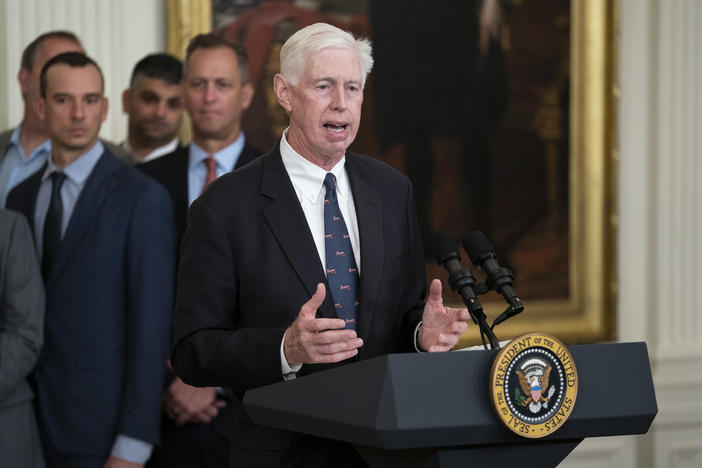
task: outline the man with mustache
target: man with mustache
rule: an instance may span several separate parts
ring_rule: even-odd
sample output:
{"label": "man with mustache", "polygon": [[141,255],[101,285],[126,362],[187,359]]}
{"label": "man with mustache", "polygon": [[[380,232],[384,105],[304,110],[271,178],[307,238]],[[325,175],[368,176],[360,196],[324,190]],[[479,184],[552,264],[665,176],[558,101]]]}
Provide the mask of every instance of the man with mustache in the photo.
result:
{"label": "man with mustache", "polygon": [[170,54],[158,53],[146,56],[135,65],[130,82],[130,87],[123,92],[122,99],[123,110],[128,116],[128,136],[120,147],[130,162],[147,162],[174,151],[178,148],[177,134],[182,122],[183,112],[182,63]]}

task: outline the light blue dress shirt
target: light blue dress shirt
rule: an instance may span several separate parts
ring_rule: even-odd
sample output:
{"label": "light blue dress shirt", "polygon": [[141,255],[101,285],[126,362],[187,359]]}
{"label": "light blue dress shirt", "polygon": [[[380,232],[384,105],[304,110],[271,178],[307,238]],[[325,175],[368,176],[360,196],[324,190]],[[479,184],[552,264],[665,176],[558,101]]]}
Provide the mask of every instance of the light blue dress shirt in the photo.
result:
{"label": "light blue dress shirt", "polygon": [[16,186],[23,181],[29,176],[40,169],[47,161],[50,150],[50,140],[47,139],[43,144],[33,150],[28,158],[20,143],[20,126],[14,129],[7,147],[0,150],[5,152],[4,158],[0,162],[0,207],[4,207],[6,202],[7,194]]}
{"label": "light blue dress shirt", "polygon": [[34,214],[35,242],[39,259],[43,259],[43,234],[45,220],[51,198],[52,188],[51,173],[58,171],[63,172],[66,176],[60,191],[63,208],[63,215],[61,227],[61,238],[63,239],[79,196],[89,176],[104,150],[103,145],[98,141],[93,147],[62,170],[55,165],[51,158],[48,159],[46,168],[41,178],[41,182],[36,201]]}
{"label": "light blue dress shirt", "polygon": [[[65,234],[71,219],[75,206],[88,178],[105,150],[102,143],[98,141],[93,147],[62,170],[66,177],[61,187],[60,194],[63,206],[63,215],[61,229],[62,240]],[[52,188],[52,182],[50,176],[53,172],[60,170],[49,157],[47,166],[42,176],[34,213],[35,240],[38,257],[42,259],[43,245],[43,231],[46,214],[50,203]],[[116,439],[111,452],[113,456],[138,464],[145,464],[149,458],[153,448],[152,444],[120,434]]]}
{"label": "light blue dress shirt", "polygon": [[[189,150],[188,179],[188,197],[189,205],[193,203],[201,194],[206,180],[207,171],[207,167],[204,161],[210,155],[207,153],[194,142],[190,143]],[[245,137],[242,131],[233,143],[212,155],[217,162],[217,177],[232,171],[236,164],[245,145]]]}

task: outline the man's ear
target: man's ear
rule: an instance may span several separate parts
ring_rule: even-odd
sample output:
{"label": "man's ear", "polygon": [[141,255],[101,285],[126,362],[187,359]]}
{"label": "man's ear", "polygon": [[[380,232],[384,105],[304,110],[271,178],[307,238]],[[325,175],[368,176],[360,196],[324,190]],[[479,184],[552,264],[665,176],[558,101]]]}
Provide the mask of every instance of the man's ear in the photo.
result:
{"label": "man's ear", "polygon": [[131,94],[131,89],[127,89],[123,91],[122,96],[122,105],[123,113],[128,114],[129,112],[129,101]]}
{"label": "man's ear", "polygon": [[26,96],[28,92],[29,84],[29,79],[31,74],[30,70],[23,67],[19,71],[17,77],[20,87],[22,96]]}
{"label": "man's ear", "polygon": [[102,102],[102,122],[106,121],[109,105],[109,101],[107,97],[103,97]]}
{"label": "man's ear", "polygon": [[244,110],[248,109],[254,96],[255,90],[251,83],[246,83],[242,88],[242,109]]}
{"label": "man's ear", "polygon": [[36,114],[39,118],[41,122],[45,122],[46,100],[45,98],[41,97],[40,98],[36,100],[33,104],[34,106],[34,110]]}
{"label": "man's ear", "polygon": [[276,74],[274,77],[274,91],[278,101],[281,106],[289,113],[290,113],[292,109],[291,102],[291,86],[289,82],[280,74]]}

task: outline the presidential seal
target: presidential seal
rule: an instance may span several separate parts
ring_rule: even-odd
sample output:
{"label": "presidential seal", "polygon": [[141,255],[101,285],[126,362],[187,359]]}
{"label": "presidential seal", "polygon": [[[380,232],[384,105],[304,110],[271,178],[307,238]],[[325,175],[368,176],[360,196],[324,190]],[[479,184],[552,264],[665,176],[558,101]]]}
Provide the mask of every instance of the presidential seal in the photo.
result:
{"label": "presidential seal", "polygon": [[499,352],[493,364],[490,377],[490,387],[492,402],[499,418],[505,426],[518,435],[529,438],[539,438],[547,436],[561,427],[573,410],[578,390],[578,379],[575,364],[567,348],[558,339],[544,334],[532,333],[515,338]]}

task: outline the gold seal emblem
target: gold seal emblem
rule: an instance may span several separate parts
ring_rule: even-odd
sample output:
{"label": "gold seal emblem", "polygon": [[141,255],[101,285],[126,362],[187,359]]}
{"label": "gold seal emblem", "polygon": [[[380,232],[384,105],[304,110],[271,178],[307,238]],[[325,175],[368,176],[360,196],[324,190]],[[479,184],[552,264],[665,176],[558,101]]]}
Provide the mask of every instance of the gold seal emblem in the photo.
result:
{"label": "gold seal emblem", "polygon": [[539,438],[547,436],[560,428],[570,415],[574,407],[578,388],[578,378],[575,364],[569,351],[559,340],[549,335],[534,333],[530,333],[514,339],[499,352],[493,364],[490,376],[490,394],[498,417],[506,427],[516,434],[528,438]]}

